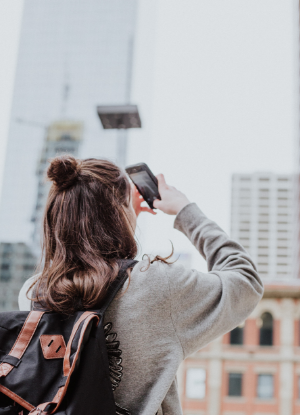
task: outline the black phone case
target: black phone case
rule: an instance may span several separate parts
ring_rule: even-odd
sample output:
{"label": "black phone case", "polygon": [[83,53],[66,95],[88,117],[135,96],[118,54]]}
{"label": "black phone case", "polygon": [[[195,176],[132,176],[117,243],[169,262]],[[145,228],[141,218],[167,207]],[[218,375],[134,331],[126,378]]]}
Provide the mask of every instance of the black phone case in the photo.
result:
{"label": "black phone case", "polygon": [[151,209],[155,209],[153,205],[153,201],[147,200],[146,199],[140,190],[139,187],[130,176],[131,173],[137,173],[140,171],[146,171],[149,176],[156,186],[157,188],[157,199],[161,199],[158,189],[158,183],[157,179],[147,165],[148,164],[143,163],[139,163],[139,164],[129,166],[125,168],[126,171],[129,176],[139,192],[143,197],[148,205]]}

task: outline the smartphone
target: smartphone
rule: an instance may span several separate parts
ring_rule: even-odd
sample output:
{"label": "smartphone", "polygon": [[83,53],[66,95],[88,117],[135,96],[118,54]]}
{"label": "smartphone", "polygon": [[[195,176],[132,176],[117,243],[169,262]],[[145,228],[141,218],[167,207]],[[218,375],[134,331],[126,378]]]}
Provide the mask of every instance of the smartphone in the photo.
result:
{"label": "smartphone", "polygon": [[151,209],[154,209],[153,204],[154,199],[161,199],[158,189],[158,183],[157,179],[153,174],[149,168],[145,163],[137,163],[139,164],[132,165],[125,168],[126,171],[129,176],[139,192],[147,203]]}

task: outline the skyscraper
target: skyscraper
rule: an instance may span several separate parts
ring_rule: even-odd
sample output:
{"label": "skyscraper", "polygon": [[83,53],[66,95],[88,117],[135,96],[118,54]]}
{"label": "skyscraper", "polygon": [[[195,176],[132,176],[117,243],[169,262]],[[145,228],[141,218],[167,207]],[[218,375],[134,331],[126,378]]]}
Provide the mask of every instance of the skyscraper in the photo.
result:
{"label": "skyscraper", "polygon": [[240,242],[250,254],[256,264],[261,277],[273,280],[284,280],[296,277],[295,263],[294,259],[296,254],[295,245],[295,195],[294,191],[295,187],[294,177],[289,175],[266,173],[256,173],[252,174],[234,174],[232,180],[232,199],[231,236]]}
{"label": "skyscraper", "polygon": [[0,210],[0,242],[31,242],[32,228],[31,218],[35,208],[38,183],[36,171],[44,143],[45,130],[54,122],[58,120],[81,121],[84,126],[83,142],[79,152],[79,157],[104,157],[116,160],[118,152],[118,142],[124,138],[124,131],[103,131],[96,113],[96,106],[103,104],[125,104],[129,102],[132,71],[132,64],[137,0],[87,0],[83,1],[63,0],[25,0],[13,99]]}

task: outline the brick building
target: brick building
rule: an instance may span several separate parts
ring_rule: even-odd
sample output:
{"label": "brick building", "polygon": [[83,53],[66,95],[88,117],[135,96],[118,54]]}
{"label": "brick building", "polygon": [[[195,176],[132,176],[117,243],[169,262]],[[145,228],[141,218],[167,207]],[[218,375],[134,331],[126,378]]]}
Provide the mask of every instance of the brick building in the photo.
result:
{"label": "brick building", "polygon": [[295,283],[275,284],[266,284],[264,297],[248,319],[240,326],[210,344],[186,360],[180,369],[178,378],[182,404],[184,415],[300,415],[300,283],[294,279]]}

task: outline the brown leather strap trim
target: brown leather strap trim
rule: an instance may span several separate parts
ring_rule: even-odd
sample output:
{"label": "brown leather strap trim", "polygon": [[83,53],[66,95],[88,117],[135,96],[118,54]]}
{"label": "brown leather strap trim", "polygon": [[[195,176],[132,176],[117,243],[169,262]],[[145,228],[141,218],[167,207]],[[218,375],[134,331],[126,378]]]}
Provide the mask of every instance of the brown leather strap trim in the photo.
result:
{"label": "brown leather strap trim", "polygon": [[45,334],[40,336],[40,341],[43,354],[45,359],[63,359],[65,355],[66,349],[66,345],[64,339],[62,335],[45,335]]}
{"label": "brown leather strap trim", "polygon": [[[45,312],[33,311],[29,313],[20,333],[14,345],[9,354],[10,355],[15,357],[21,359],[27,348],[31,340],[42,317]],[[14,367],[8,363],[2,363],[0,366],[0,377],[4,377],[8,375]]]}
{"label": "brown leather strap trim", "polygon": [[64,359],[63,368],[64,376],[68,376],[70,372],[71,368],[70,367],[70,360],[71,348],[73,340],[80,325],[87,317],[96,315],[92,312],[84,312],[75,324],[72,331],[70,338],[68,342]]}
{"label": "brown leather strap trim", "polygon": [[8,389],[2,385],[0,385],[0,392],[12,399],[26,409],[30,411],[34,409],[34,407],[22,398]]}
{"label": "brown leather strap trim", "polygon": [[68,376],[65,385],[60,388],[55,396],[51,402],[44,403],[38,406],[34,411],[30,413],[33,415],[40,415],[44,414],[43,410],[50,404],[56,404],[56,406],[47,414],[51,414],[57,410],[63,399],[67,390],[70,380],[72,374],[75,368],[79,355],[80,350],[84,335],[88,325],[92,319],[96,319],[98,324],[100,320],[99,316],[91,312],[84,312],[74,326],[68,343],[67,350],[65,357],[70,364],[70,355],[71,345],[77,331],[82,321],[84,321],[83,327],[82,327],[78,344],[78,347],[74,358],[72,363],[72,367],[69,369],[68,374],[63,376]]}

